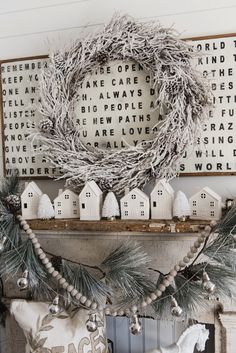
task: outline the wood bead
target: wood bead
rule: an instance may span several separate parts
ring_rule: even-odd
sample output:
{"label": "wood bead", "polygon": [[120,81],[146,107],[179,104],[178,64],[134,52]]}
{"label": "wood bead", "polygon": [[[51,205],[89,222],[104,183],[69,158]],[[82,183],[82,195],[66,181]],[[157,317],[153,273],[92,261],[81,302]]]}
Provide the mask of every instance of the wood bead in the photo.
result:
{"label": "wood bead", "polygon": [[49,259],[47,257],[42,259],[42,263],[46,266],[49,262]]}
{"label": "wood bead", "polygon": [[213,219],[210,223],[212,227],[215,227],[217,224],[218,223],[214,220]]}
{"label": "wood bead", "polygon": [[46,263],[45,268],[48,269],[52,267],[52,263],[51,262],[47,262],[49,263]]}
{"label": "wood bead", "polygon": [[29,235],[33,233],[32,229],[28,228],[30,229],[26,230],[26,234]]}
{"label": "wood bead", "polygon": [[68,291],[70,293],[74,288],[74,286],[73,285],[69,285],[67,289],[67,293]]}
{"label": "wood bead", "polygon": [[110,312],[110,308],[107,307],[105,310],[105,314],[108,315],[110,315],[111,311]]}
{"label": "wood bead", "polygon": [[31,241],[36,237],[34,233],[31,233],[29,236],[29,238]]}
{"label": "wood bead", "polygon": [[42,249],[41,248],[37,248],[39,249],[36,249],[36,253],[39,255],[42,255],[40,254],[44,253]]}
{"label": "wood bead", "polygon": [[77,295],[78,291],[75,287],[71,292],[70,294],[73,298],[74,297]]}
{"label": "wood bead", "polygon": [[193,254],[194,254],[198,252],[198,250],[195,246],[191,246],[191,248],[190,249]]}
{"label": "wood bead", "polygon": [[86,301],[87,299],[87,297],[86,296],[81,296],[80,301],[83,305]]}
{"label": "wood bead", "polygon": [[33,244],[38,243],[38,240],[35,236],[32,240],[32,242]]}
{"label": "wood bead", "polygon": [[27,224],[26,223],[23,227],[23,228],[26,232],[29,228],[30,229],[29,225]]}
{"label": "wood bead", "polygon": [[195,256],[191,251],[187,253],[187,257],[190,259],[191,259]]}
{"label": "wood bead", "polygon": [[58,271],[54,270],[52,273],[52,277],[55,277],[53,278],[57,277],[58,273]]}
{"label": "wood bead", "polygon": [[22,227],[23,227],[28,223],[23,219],[22,218],[21,222],[20,222]]}
{"label": "wood bead", "polygon": [[203,243],[205,240],[205,238],[203,237],[199,237],[198,240],[199,243]]}
{"label": "wood bead", "polygon": [[167,287],[171,284],[170,283],[166,278],[162,281],[162,284],[166,287]]}
{"label": "wood bead", "polygon": [[170,271],[170,275],[173,277],[175,277],[177,275],[177,271],[174,269],[173,269]]}
{"label": "wood bead", "polygon": [[166,278],[169,282],[170,283],[173,281],[174,277],[173,276],[169,274],[169,276],[168,274]]}
{"label": "wood bead", "polygon": [[90,306],[91,308],[92,301],[89,299],[87,299],[85,303],[85,306],[89,308]]}
{"label": "wood bead", "polygon": [[159,283],[158,288],[161,292],[164,292],[166,288],[164,284],[160,284]]}
{"label": "wood bead", "polygon": [[114,317],[118,316],[117,315],[117,310],[116,312],[115,310],[111,312],[111,315]]}
{"label": "wood bead", "polygon": [[198,240],[194,242],[194,246],[195,248],[199,248],[201,245]]}
{"label": "wood bead", "polygon": [[148,305],[152,303],[152,301],[151,297],[147,296],[145,299],[145,301],[146,301]]}
{"label": "wood bead", "polygon": [[119,309],[117,313],[119,316],[123,316],[124,314],[124,310],[120,309]]}
{"label": "wood bead", "polygon": [[58,273],[55,278],[58,282],[59,282],[59,281],[62,277],[63,276],[59,273]]}
{"label": "wood bead", "polygon": [[211,232],[212,229],[211,226],[207,225],[208,226],[204,226],[206,227],[204,228],[206,232]]}
{"label": "wood bead", "polygon": [[157,299],[157,295],[153,292],[151,293],[150,294],[150,298],[153,300],[151,301],[155,301]]}
{"label": "wood bead", "polygon": [[49,268],[47,272],[50,274],[52,274],[54,270],[54,268],[52,267],[50,268]]}
{"label": "wood bead", "polygon": [[182,260],[180,260],[179,263],[178,263],[181,268],[185,267],[186,265],[184,261]]}
{"label": "wood bead", "polygon": [[66,290],[67,290],[67,289],[69,285],[70,284],[66,281],[62,284],[62,288]]}
{"label": "wood bead", "polygon": [[142,309],[143,308],[147,306],[147,302],[146,301],[142,301],[141,304]]}
{"label": "wood bead", "polygon": [[186,255],[183,259],[184,264],[185,263],[189,263],[190,261],[190,260]]}
{"label": "wood bead", "polygon": [[138,308],[136,305],[133,305],[131,308],[132,313],[136,314],[135,313],[137,312]]}
{"label": "wood bead", "polygon": [[156,291],[155,289],[155,293],[157,297],[161,297],[162,295],[162,290],[161,292],[158,288]]}
{"label": "wood bead", "polygon": [[[39,255],[39,258],[42,260],[44,260],[46,258],[46,254],[44,253],[43,253]],[[48,262],[49,262],[49,261],[47,258]],[[42,262],[43,262],[44,261],[42,261]]]}
{"label": "wood bead", "polygon": [[97,309],[97,305],[98,306],[96,302],[92,302],[91,307],[92,311],[93,310]]}
{"label": "wood bead", "polygon": [[17,215],[17,219],[20,221],[23,219],[22,215]]}
{"label": "wood bead", "polygon": [[38,243],[34,243],[36,244],[33,244],[35,249],[40,249],[41,245]]}
{"label": "wood bead", "polygon": [[76,296],[76,299],[79,300],[80,300],[81,296],[82,298],[82,293],[78,292]]}
{"label": "wood bead", "polygon": [[62,279],[58,279],[60,280],[58,281],[60,285],[64,285],[62,284],[66,282],[67,281],[63,278],[60,278]]}
{"label": "wood bead", "polygon": [[174,271],[175,270],[178,272],[180,269],[180,267],[177,263],[174,267]]}

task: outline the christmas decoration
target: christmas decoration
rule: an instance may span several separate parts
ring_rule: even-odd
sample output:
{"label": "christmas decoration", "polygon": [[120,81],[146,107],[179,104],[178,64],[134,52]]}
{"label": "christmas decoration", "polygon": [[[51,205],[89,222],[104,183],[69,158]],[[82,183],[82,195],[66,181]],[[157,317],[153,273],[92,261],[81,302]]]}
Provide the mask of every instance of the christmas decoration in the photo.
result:
{"label": "christmas decoration", "polygon": [[209,277],[208,275],[204,270],[202,282],[203,288],[205,290],[210,294],[212,294],[214,292],[215,288],[216,287],[214,283],[211,282]]}
{"label": "christmas decoration", "polygon": [[[42,248],[35,234],[21,215],[12,217],[12,211],[4,205],[6,194],[0,191],[1,232],[7,238],[5,247],[0,257],[0,274],[2,278],[17,275],[19,268],[27,268],[28,273],[23,275],[24,283],[19,287],[24,287],[27,278],[27,287],[32,298],[51,300],[55,299],[55,285],[60,289],[63,300],[78,307],[82,306],[88,311],[102,311],[109,315],[124,315],[131,316],[137,314],[141,315],[148,305],[152,309],[154,317],[169,317],[170,309],[170,301],[172,297],[172,314],[179,315],[182,307],[182,316],[186,318],[193,314],[197,308],[203,308],[207,303],[202,285],[202,279],[209,283],[208,277],[202,275],[207,271],[210,281],[217,284],[214,292],[216,297],[225,298],[232,298],[235,294],[235,280],[236,274],[235,270],[236,256],[234,249],[235,245],[234,237],[236,233],[235,229],[236,219],[236,207],[232,208],[221,222],[205,226],[201,231],[187,253],[166,275],[160,271],[149,267],[150,259],[138,244],[130,242],[125,242],[112,252],[107,257],[99,266],[93,266],[76,263],[62,257],[60,261],[60,266],[56,266],[54,260],[50,261],[52,254],[48,255]],[[10,230],[22,228],[28,237],[25,241],[16,237],[17,233]],[[90,274],[91,268],[99,273],[102,280]],[[3,191],[5,186],[5,181],[3,181]],[[152,274],[159,275],[158,279]],[[11,248],[7,244],[13,244]]]}
{"label": "christmas decoration", "polygon": [[174,191],[172,187],[171,187],[169,183],[167,183],[165,179],[161,179],[163,180],[157,180],[155,185],[150,195],[151,209],[151,218],[154,219],[172,219],[172,212],[174,195]]}
{"label": "christmas decoration", "polygon": [[122,197],[120,201],[121,213],[121,218],[124,219],[149,219],[149,211],[150,209],[149,198],[144,192],[137,188],[134,189],[130,191],[126,188],[125,192],[125,196]]}
{"label": "christmas decoration", "polygon": [[90,332],[95,332],[98,328],[98,324],[96,318],[96,314],[91,314],[90,313],[89,318],[86,323],[87,330]]}
{"label": "christmas decoration", "polygon": [[[208,82],[197,72],[192,64],[194,58],[199,55],[190,44],[178,38],[172,29],[165,29],[158,24],[136,21],[129,17],[116,15],[102,31],[74,42],[71,46],[50,54],[49,63],[43,70],[40,79],[40,112],[43,117],[38,130],[31,133],[31,138],[39,142],[40,146],[38,153],[43,153],[46,159],[53,165],[60,168],[68,187],[77,189],[86,183],[89,175],[102,189],[114,191],[121,195],[125,186],[132,188],[144,186],[152,178],[171,178],[178,172],[179,162],[188,144],[194,145],[197,141],[203,123],[207,117],[208,109],[212,104]],[[153,88],[155,92],[154,111],[159,110],[164,117],[161,123],[157,120],[153,132],[153,139],[146,143],[140,143],[135,146],[128,146],[121,150],[103,150],[86,145],[82,142],[80,137],[82,130],[75,126],[74,108],[80,99],[81,87],[87,75],[90,75],[108,61],[120,60],[124,61],[131,60],[138,62],[151,78]]]}
{"label": "christmas decoration", "polygon": [[171,299],[172,305],[171,313],[173,316],[180,317],[182,314],[183,310],[178,304],[175,298],[172,295]]}
{"label": "christmas decoration", "polygon": [[135,335],[141,334],[142,330],[142,328],[140,320],[138,317],[138,315],[134,314],[131,318],[131,322],[129,327],[132,334]]}
{"label": "christmas decoration", "polygon": [[38,217],[38,207],[40,198],[43,194],[42,192],[35,182],[31,182],[29,183],[25,183],[25,189],[22,194],[21,197],[21,208],[22,216],[26,219],[37,219]]}
{"label": "christmas decoration", "polygon": [[55,216],[56,219],[65,218],[78,218],[79,216],[79,196],[72,191],[68,189],[64,190],[60,189],[58,195],[54,200]]}
{"label": "christmas decoration", "polygon": [[80,219],[83,220],[101,220],[102,205],[103,193],[94,180],[93,180],[86,182],[86,183],[79,196],[80,215]]}
{"label": "christmas decoration", "polygon": [[184,221],[186,217],[190,215],[190,208],[188,200],[186,196],[182,191],[178,191],[175,198],[173,205],[173,216],[177,217],[181,220]]}
{"label": "christmas decoration", "polygon": [[17,286],[21,289],[19,290],[24,290],[28,288],[28,270],[25,270],[23,273],[22,277],[17,280]]}
{"label": "christmas decoration", "polygon": [[5,199],[6,202],[9,207],[11,208],[13,212],[15,212],[19,210],[20,210],[21,206],[21,200],[19,195],[17,195],[11,194],[13,195],[8,195]]}
{"label": "christmas decoration", "polygon": [[206,341],[208,340],[209,336],[209,330],[205,329],[205,325],[197,324],[191,326],[185,330],[179,338],[177,342],[166,347],[160,347],[160,351],[159,349],[155,349],[151,351],[147,352],[150,353],[164,353],[162,352],[171,353],[177,352],[186,353],[193,353],[196,351],[195,348],[196,346],[197,352],[201,352],[205,351]]}
{"label": "christmas decoration", "polygon": [[39,201],[38,210],[38,218],[41,219],[50,219],[54,217],[55,215],[54,211],[53,206],[48,196],[49,195],[44,194],[40,197]]}
{"label": "christmas decoration", "polygon": [[50,314],[55,315],[59,314],[62,310],[59,305],[59,296],[57,295],[53,300],[53,302],[49,305],[48,309]]}
{"label": "christmas decoration", "polygon": [[190,197],[189,202],[191,210],[191,218],[194,219],[219,220],[220,220],[222,216],[222,200],[221,198],[218,194],[208,187],[205,187]]}
{"label": "christmas decoration", "polygon": [[120,211],[118,202],[114,193],[109,191],[105,198],[102,210],[102,217],[112,220],[116,218],[114,217],[119,217],[120,215]]}

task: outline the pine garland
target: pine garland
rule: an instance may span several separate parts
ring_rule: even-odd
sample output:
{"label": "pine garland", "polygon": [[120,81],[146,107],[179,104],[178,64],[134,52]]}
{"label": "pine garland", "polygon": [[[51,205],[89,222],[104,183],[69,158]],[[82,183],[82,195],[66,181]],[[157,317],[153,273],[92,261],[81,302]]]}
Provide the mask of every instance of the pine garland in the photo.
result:
{"label": "pine garland", "polygon": [[[91,301],[95,301],[104,304],[106,300],[116,308],[118,312],[131,305],[138,306],[140,314],[145,313],[147,309],[139,307],[143,299],[145,298],[167,279],[169,274],[164,274],[160,271],[149,267],[150,259],[139,244],[129,241],[122,244],[116,249],[98,266],[92,266],[73,262],[62,258],[52,260],[58,265],[57,269],[75,289],[82,293]],[[206,271],[210,279],[217,286],[213,296],[220,300],[227,298],[235,301],[236,295],[235,281],[236,277],[235,260],[235,242],[236,208],[235,206],[215,228],[216,233],[212,233],[206,239],[201,251],[184,270],[179,269],[172,283],[163,291],[162,296],[151,302],[152,316],[170,318],[171,300],[172,295],[177,301],[178,305],[183,308],[184,316],[191,317],[198,311],[208,306],[209,302],[207,299],[208,295],[204,290],[202,284],[203,275]],[[4,284],[6,280],[22,276],[22,272],[27,269],[28,275],[30,297],[34,299],[47,300],[54,297],[57,290],[53,277],[49,276],[38,257],[30,239],[22,241],[17,227],[17,241],[13,241],[16,236],[11,233],[14,226],[20,227],[18,219],[11,209],[3,205],[6,193],[0,191],[0,205],[3,212],[0,224],[4,235],[9,241],[0,257],[0,277],[3,285],[0,295],[0,311],[1,309],[1,299],[4,294]],[[61,295],[67,302],[72,300],[74,305],[83,305],[62,291]],[[7,185],[13,185],[7,192],[13,195],[14,184],[6,180]],[[3,190],[7,189],[3,181]],[[159,277],[154,276],[157,272]]]}

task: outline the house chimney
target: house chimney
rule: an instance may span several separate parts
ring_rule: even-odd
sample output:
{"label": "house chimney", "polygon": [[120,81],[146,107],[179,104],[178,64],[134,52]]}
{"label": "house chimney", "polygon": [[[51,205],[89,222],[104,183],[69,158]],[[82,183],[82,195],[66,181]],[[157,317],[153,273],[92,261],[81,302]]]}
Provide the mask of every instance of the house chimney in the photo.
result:
{"label": "house chimney", "polygon": [[58,197],[61,193],[62,195],[63,190],[64,189],[59,189],[58,193]]}
{"label": "house chimney", "polygon": [[130,190],[129,191],[129,187],[125,187],[125,195],[127,195],[128,194]]}

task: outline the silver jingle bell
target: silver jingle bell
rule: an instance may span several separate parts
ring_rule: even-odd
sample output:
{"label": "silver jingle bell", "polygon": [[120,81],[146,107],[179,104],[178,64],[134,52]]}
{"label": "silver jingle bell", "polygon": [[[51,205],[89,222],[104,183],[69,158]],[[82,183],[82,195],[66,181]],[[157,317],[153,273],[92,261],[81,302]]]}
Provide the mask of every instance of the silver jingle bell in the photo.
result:
{"label": "silver jingle bell", "polygon": [[22,277],[17,280],[17,285],[20,289],[21,290],[27,289],[29,284],[28,279],[28,270],[25,270],[23,273]]}
{"label": "silver jingle bell", "polygon": [[180,317],[182,315],[183,309],[178,305],[173,307],[172,306],[171,313],[172,315],[176,317]]}
{"label": "silver jingle bell", "polygon": [[209,277],[207,273],[205,272],[204,271],[203,276],[202,285],[204,290],[208,293],[211,294],[214,292],[215,288],[215,284],[212,282],[211,282]]}
{"label": "silver jingle bell", "polygon": [[95,314],[91,314],[90,313],[89,318],[86,323],[86,327],[89,332],[94,332],[96,331],[98,327],[98,323],[96,317],[96,315]]}
{"label": "silver jingle bell", "polygon": [[131,332],[133,335],[137,335],[141,334],[142,330],[141,322],[140,321],[137,315],[133,315],[132,320],[131,318],[131,323],[129,327]]}
{"label": "silver jingle bell", "polygon": [[59,298],[60,297],[56,296],[51,304],[50,303],[48,309],[50,314],[55,315],[59,314],[61,311],[61,309],[59,305]]}

